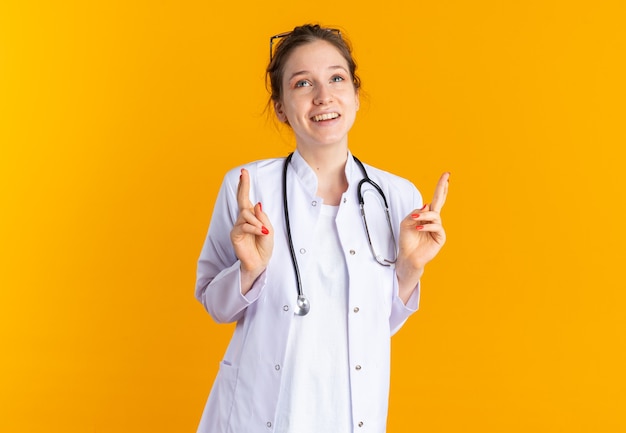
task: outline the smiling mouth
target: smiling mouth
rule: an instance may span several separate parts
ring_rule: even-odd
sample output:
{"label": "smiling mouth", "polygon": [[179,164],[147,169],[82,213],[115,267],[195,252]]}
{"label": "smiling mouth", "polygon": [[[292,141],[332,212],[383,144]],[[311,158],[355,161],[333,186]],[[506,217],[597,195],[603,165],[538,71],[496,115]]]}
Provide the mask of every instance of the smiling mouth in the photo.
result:
{"label": "smiling mouth", "polygon": [[324,113],[326,114],[322,114],[311,117],[314,122],[318,122],[327,120],[331,120],[339,117],[339,113]]}

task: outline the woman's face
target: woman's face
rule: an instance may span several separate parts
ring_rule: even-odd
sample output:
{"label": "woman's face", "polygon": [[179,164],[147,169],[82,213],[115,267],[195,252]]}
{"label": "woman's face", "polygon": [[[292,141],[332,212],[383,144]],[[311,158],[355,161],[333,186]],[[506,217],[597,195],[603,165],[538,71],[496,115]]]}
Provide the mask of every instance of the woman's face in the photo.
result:
{"label": "woman's face", "polygon": [[282,82],[282,100],[275,103],[275,110],[279,119],[283,122],[287,121],[294,131],[298,147],[341,145],[347,146],[347,135],[354,122],[359,105],[359,96],[353,84],[346,60],[334,46],[327,42],[320,40],[297,47],[291,54],[286,62]]}

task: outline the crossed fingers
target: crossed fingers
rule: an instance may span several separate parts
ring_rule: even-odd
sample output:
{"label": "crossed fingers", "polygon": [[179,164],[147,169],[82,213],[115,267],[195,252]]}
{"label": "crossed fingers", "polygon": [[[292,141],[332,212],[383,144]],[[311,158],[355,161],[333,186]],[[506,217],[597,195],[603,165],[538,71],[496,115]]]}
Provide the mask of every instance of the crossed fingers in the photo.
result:
{"label": "crossed fingers", "polygon": [[244,233],[256,235],[267,235],[269,231],[259,218],[262,212],[262,206],[260,202],[255,205],[251,202],[249,197],[250,191],[250,179],[249,172],[245,169],[241,169],[240,181],[237,190],[237,200],[239,212],[239,216],[235,226],[238,226]]}

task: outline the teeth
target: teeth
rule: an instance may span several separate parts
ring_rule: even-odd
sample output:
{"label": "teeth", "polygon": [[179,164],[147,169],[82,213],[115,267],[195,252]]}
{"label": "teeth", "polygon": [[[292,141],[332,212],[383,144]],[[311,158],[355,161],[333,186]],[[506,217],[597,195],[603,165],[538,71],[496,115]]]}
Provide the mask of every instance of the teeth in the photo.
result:
{"label": "teeth", "polygon": [[326,113],[328,114],[323,114],[314,116],[313,119],[316,123],[317,122],[324,120],[328,120],[337,118],[340,115],[337,113]]}

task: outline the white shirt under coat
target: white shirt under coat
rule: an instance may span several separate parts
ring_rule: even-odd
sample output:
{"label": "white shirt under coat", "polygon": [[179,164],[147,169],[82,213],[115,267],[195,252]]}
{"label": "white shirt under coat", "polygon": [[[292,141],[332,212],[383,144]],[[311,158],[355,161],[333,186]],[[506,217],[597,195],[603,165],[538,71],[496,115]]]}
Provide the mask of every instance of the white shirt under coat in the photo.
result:
{"label": "white shirt under coat", "polygon": [[[274,251],[266,271],[260,276],[246,295],[241,295],[239,265],[230,240],[230,232],[238,216],[237,189],[241,167],[231,170],[225,177],[216,201],[207,237],[198,262],[196,297],[218,323],[237,322],[234,333],[221,363],[198,429],[198,433],[273,433],[288,338],[293,319],[297,291],[284,224],[282,187],[283,157],[254,162],[244,166],[250,173],[250,201],[261,203],[274,228]],[[349,187],[342,196],[336,218],[337,229],[347,269],[348,281],[348,352],[353,432],[386,432],[390,365],[390,338],[417,309],[419,302],[419,284],[405,306],[399,297],[395,268],[381,266],[372,256],[360,214],[356,188],[364,176],[350,154],[345,169]],[[320,215],[322,199],[316,196],[317,186],[316,174],[296,150],[287,175],[289,212],[293,242],[301,275],[305,275],[309,264],[307,253],[316,242],[313,229]],[[384,190],[389,207],[396,240],[399,234],[399,222],[411,212],[422,207],[422,196],[411,182],[365,164],[368,176]],[[379,228],[388,232],[386,225]]]}

